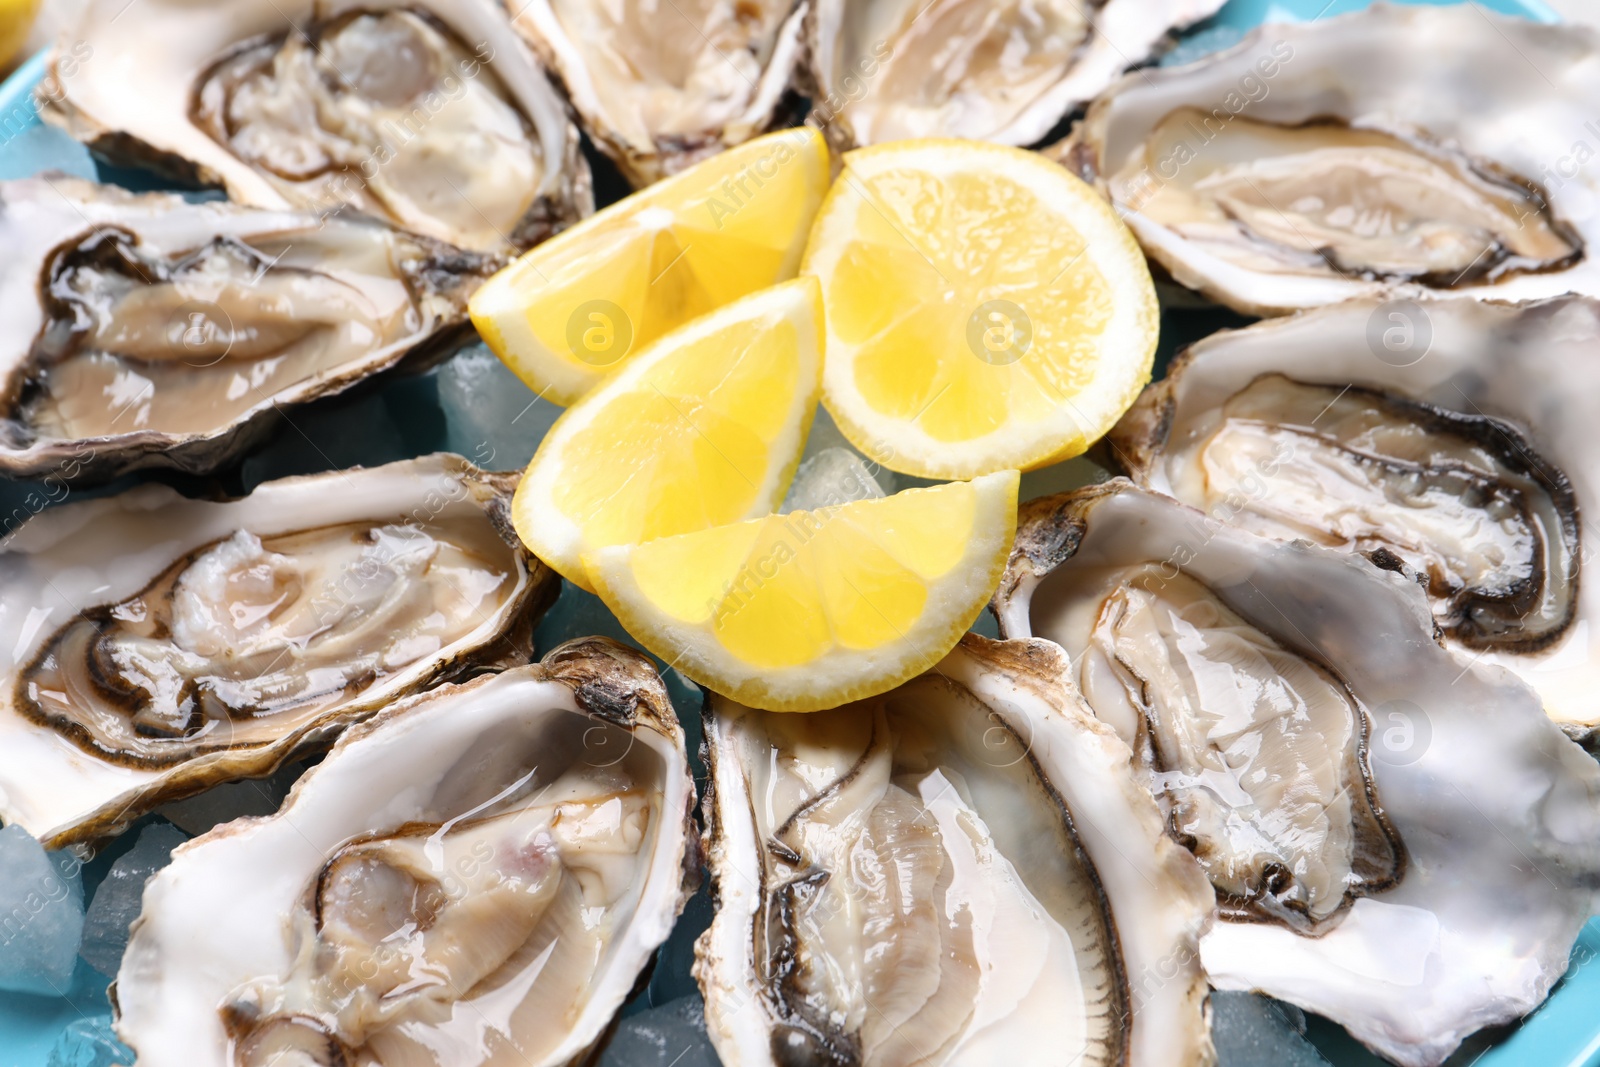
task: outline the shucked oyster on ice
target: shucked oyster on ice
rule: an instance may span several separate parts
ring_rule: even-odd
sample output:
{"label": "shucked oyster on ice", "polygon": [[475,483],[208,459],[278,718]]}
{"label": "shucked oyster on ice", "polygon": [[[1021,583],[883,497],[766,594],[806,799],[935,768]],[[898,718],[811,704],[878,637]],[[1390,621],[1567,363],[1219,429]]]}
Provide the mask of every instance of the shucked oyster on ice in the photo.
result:
{"label": "shucked oyster on ice", "polygon": [[1095,714],[1129,743],[1166,812],[1168,832],[1194,852],[1216,888],[1222,918],[1201,941],[1201,963],[1219,989],[1263,991],[1335,1020],[1375,1051],[1408,1067],[1436,1066],[1473,1030],[1515,1019],[1539,1005],[1565,970],[1577,934],[1600,901],[1600,767],[1543,714],[1536,695],[1506,670],[1455,656],[1437,643],[1426,597],[1411,579],[1313,544],[1267,540],[1120,479],[1096,488],[1030,502],[1020,517],[1017,546],[994,603],[1004,636],[1049,638],[1070,656],[1070,674]]}
{"label": "shucked oyster on ice", "polygon": [[201,473],[229,463],[272,428],[281,408],[336,393],[401,362],[448,351],[449,342],[467,327],[466,300],[502,260],[467,252],[347,212],[330,215],[252,209],[221,202],[195,204],[171,194],[135,194],[69,177],[48,176],[0,184],[0,364],[5,398],[0,428],[0,473],[16,477],[50,475],[62,481],[108,477],[140,467],[168,466]]}
{"label": "shucked oyster on ice", "polygon": [[0,553],[0,744],[0,815],[54,847],[115,832],[148,808],[228,779],[267,774],[295,752],[324,741],[395,699],[481,666],[526,660],[534,619],[555,596],[557,580],[517,540],[507,513],[516,475],[485,474],[456,456],[440,455],[383,466],[273,481],[232,502],[189,500],[158,484],[49,510],[25,523]]}
{"label": "shucked oyster on ice", "polygon": [[116,984],[119,1034],[147,1067],[249,1067],[458,1064],[554,1067],[578,1062],[601,1035],[656,949],[668,936],[693,877],[693,788],[679,727],[662,683],[645,657],[601,637],[562,644],[539,663],[436,689],[395,705],[346,733],[326,760],[301,779],[278,815],[228,823],[182,847],[148,886]]}
{"label": "shucked oyster on ice", "polygon": [[1600,31],[1573,24],[1543,25],[1485,12],[1471,5],[1441,7],[1377,4],[1367,10],[1298,26],[1264,25],[1235,48],[1187,66],[1130,75],[1098,98],[1061,151],[1067,166],[1106,191],[1148,253],[1179,282],[1247,314],[1273,315],[1405,287],[1511,300],[1539,299],[1569,292],[1600,295],[1600,266],[1588,247],[1600,238],[1600,168],[1585,165],[1596,153],[1593,101],[1600,97]]}
{"label": "shucked oyster on ice", "polygon": [[815,0],[808,31],[814,109],[811,120],[842,148],[912,137],[953,136],[1025,146],[1040,141],[1070,112],[1099,93],[1123,71],[1147,59],[1168,34],[1216,13],[1225,0],[997,0]]}
{"label": "shucked oyster on ice", "polygon": [[1550,716],[1575,736],[1600,728],[1600,585],[1581,573],[1595,533],[1585,517],[1600,511],[1600,393],[1588,369],[1600,347],[1600,300],[1567,296],[1521,307],[1451,297],[1413,304],[1358,300],[1207,338],[1179,357],[1165,379],[1149,388],[1109,437],[1112,454],[1139,483],[1255,532],[1368,554],[1387,567],[1403,566],[1424,582],[1445,641],[1474,657],[1511,668],[1538,691]]}
{"label": "shucked oyster on ice", "polygon": [[224,186],[234,201],[274,209],[349,205],[423,234],[474,250],[505,251],[534,244],[593,209],[588,172],[564,107],[497,0],[172,0],[90,0],[62,40],[90,50],[91,59],[52,72],[41,95],[43,116],[114,160],[153,167],[185,180]]}
{"label": "shucked oyster on ice", "polygon": [[1191,857],[1163,836],[1159,811],[1134,774],[1130,749],[1089,714],[1063,676],[1067,663],[1047,641],[994,642],[970,634],[934,670],[883,696],[815,714],[762,713],[713,696],[705,724],[712,779],[705,807],[718,913],[696,947],[709,1036],[728,1067],[967,1067],[1123,1064],[1132,1067],[1196,1067],[1213,1061],[1195,941],[1212,920],[1213,895]]}
{"label": "shucked oyster on ice", "polygon": [[513,5],[513,23],[564,84],[568,97],[595,144],[615,161],[632,184],[640,187],[759,134],[772,125],[797,63],[806,4],[784,0],[648,0],[605,5],[584,0],[531,0]]}

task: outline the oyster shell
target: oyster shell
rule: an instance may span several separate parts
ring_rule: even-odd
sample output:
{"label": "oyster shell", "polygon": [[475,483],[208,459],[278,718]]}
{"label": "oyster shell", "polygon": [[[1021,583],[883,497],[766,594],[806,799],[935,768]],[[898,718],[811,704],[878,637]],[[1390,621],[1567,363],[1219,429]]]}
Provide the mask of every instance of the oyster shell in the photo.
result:
{"label": "oyster shell", "polygon": [[348,213],[329,215],[250,209],[227,203],[192,203],[172,194],[137,194],[73,178],[50,175],[0,184],[0,242],[8,252],[0,273],[0,365],[6,406],[0,424],[0,473],[15,477],[49,476],[62,482],[104,478],[154,465],[205,473],[230,462],[270,431],[283,408],[341,391],[412,356],[413,364],[444,353],[467,327],[467,300],[480,282],[501,265],[500,258],[464,251]]}
{"label": "oyster shell", "polygon": [[1218,989],[1263,991],[1335,1020],[1375,1051],[1407,1067],[1438,1065],[1470,1033],[1532,1011],[1565,971],[1576,936],[1594,910],[1600,878],[1600,767],[1542,714],[1536,694],[1503,669],[1460,659],[1438,645],[1424,592],[1410,579],[1315,545],[1266,540],[1119,479],[1101,487],[1032,501],[1022,509],[1017,546],[994,604],[1003,635],[1048,637],[1068,652],[1072,675],[1096,715],[1130,744],[1167,813],[1169,833],[1192,849],[1216,885],[1223,919],[1201,941],[1201,962]]}
{"label": "oyster shell", "polygon": [[734,1067],[762,1065],[1126,1064],[1130,1067],[1187,1067],[1213,1061],[1195,940],[1210,923],[1213,896],[1192,859],[1163,836],[1159,813],[1132,773],[1130,750],[1087,712],[1063,677],[1067,663],[1048,642],[994,642],[969,634],[936,669],[884,695],[831,711],[800,715],[754,711],[713,695],[705,724],[712,778],[705,808],[718,912],[697,946],[696,975],[705,994],[708,1031],[724,1063]]}
{"label": "oyster shell", "polygon": [[144,0],[130,7],[117,0],[90,0],[62,40],[92,49],[93,61],[50,73],[41,91],[42,115],[109,159],[157,169],[180,180],[222,186],[236,202],[273,209],[352,207],[462,248],[502,252],[536,243],[593,210],[588,171],[578,151],[578,134],[536,60],[511,30],[505,10],[494,0],[227,0],[197,5],[189,0]]}
{"label": "oyster shell", "polygon": [[118,1034],[149,1065],[260,1067],[271,1064],[464,1063],[550,1067],[578,1062],[603,1032],[672,926],[694,880],[693,787],[678,723],[659,678],[645,657],[603,638],[587,638],[555,648],[542,662],[415,695],[347,732],[327,758],[301,779],[278,815],[228,823],[183,846],[149,884],[117,980]]}
{"label": "oyster shell", "polygon": [[1255,533],[1365,553],[1386,567],[1403,567],[1424,581],[1446,644],[1515,671],[1539,693],[1551,718],[1577,736],[1600,727],[1600,590],[1581,573],[1594,534],[1584,517],[1600,507],[1600,452],[1594,442],[1600,398],[1581,378],[1600,341],[1600,301],[1566,296],[1525,307],[1453,298],[1411,304],[1358,300],[1206,338],[1177,360],[1164,380],[1150,387],[1108,438],[1112,453],[1136,481]]}
{"label": "oyster shell", "polygon": [[1471,8],[1379,4],[1363,11],[1302,25],[1264,25],[1234,48],[1184,67],[1143,72],[1123,79],[1098,98],[1058,154],[1071,169],[1103,188],[1149,254],[1179,282],[1247,314],[1269,315],[1397,290],[1456,293],[1509,300],[1538,299],[1571,292],[1600,295],[1600,263],[1587,250],[1600,236],[1600,217],[1592,209],[1600,178],[1581,165],[1592,154],[1592,103],[1600,94],[1600,32],[1582,25],[1542,25]]}
{"label": "oyster shell", "polygon": [[574,0],[533,0],[516,6],[513,24],[564,85],[569,99],[594,143],[614,160],[634,187],[646,185],[771,128],[797,64],[806,3],[789,0],[680,0],[671,3],[641,2],[606,5]]}
{"label": "oyster shell", "polygon": [[1151,57],[1169,33],[1212,15],[1224,0],[1105,0],[1084,4],[1073,0],[1005,0],[999,3],[969,0],[815,0],[808,33],[814,108],[810,119],[840,149],[904,138],[953,136],[1027,146],[1043,139],[1067,115],[1109,85],[1119,74]]}
{"label": "oyster shell", "polygon": [[149,808],[231,778],[266,775],[295,752],[317,745],[396,698],[485,665],[526,659],[533,621],[554,597],[558,581],[516,538],[507,513],[516,474],[486,474],[455,456],[439,455],[380,467],[277,480],[234,502],[188,500],[159,484],[52,509],[23,524],[0,553],[0,583],[8,590],[0,617],[0,815],[54,847],[115,832]]}

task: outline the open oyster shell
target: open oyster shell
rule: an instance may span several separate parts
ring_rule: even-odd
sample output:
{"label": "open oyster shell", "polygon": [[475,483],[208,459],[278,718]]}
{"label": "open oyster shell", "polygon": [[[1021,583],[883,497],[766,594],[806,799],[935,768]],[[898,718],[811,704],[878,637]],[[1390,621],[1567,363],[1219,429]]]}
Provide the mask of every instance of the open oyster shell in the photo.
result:
{"label": "open oyster shell", "polygon": [[1019,145],[1038,143],[1067,115],[1100,92],[1122,72],[1148,59],[1169,34],[1216,13],[1225,0],[1044,0],[815,0],[808,31],[813,103],[812,121],[840,149],[905,138],[951,136]]}
{"label": "open oyster shell", "polygon": [[1426,584],[1444,640],[1471,657],[1513,669],[1539,693],[1550,716],[1575,736],[1600,728],[1600,587],[1581,573],[1596,536],[1587,517],[1600,509],[1600,393],[1583,379],[1600,343],[1600,300],[1564,297],[1522,306],[1453,298],[1414,303],[1359,300],[1209,337],[1180,355],[1164,380],[1149,387],[1108,439],[1111,454],[1139,482],[1231,523],[1274,538],[1310,540],[1408,570]]}
{"label": "open oyster shell", "polygon": [[467,327],[466,302],[478,285],[504,262],[498,257],[468,252],[347,212],[329,215],[248,208],[221,202],[193,203],[172,194],[139,194],[60,175],[0,183],[0,244],[8,252],[0,269],[0,370],[5,406],[0,423],[0,474],[75,483],[157,465],[204,473],[229,463],[271,431],[284,408],[342,391],[407,359],[414,365],[448,352]]}
{"label": "open oyster shell", "polygon": [[1106,90],[1057,153],[1072,170],[1104,189],[1144,247],[1178,282],[1243,312],[1267,316],[1403,288],[1523,301],[1574,292],[1600,296],[1600,262],[1588,250],[1600,236],[1600,217],[1591,206],[1600,189],[1600,171],[1583,165],[1596,149],[1584,141],[1600,89],[1600,31],[1574,24],[1542,25],[1474,8],[1377,4],[1363,11],[1301,25],[1265,25],[1232,49],[1183,67],[1138,72]]}
{"label": "open oyster shell", "polygon": [[1067,666],[1059,650],[1043,641],[995,642],[969,634],[934,670],[880,697],[809,715],[760,712],[711,696],[705,726],[712,781],[705,805],[718,912],[697,946],[696,975],[705,994],[708,1031],[724,1063],[734,1067],[790,1065],[1126,1064],[1132,1067],[1185,1067],[1213,1062],[1195,940],[1210,923],[1214,897],[1191,857],[1163,836],[1159,812],[1133,774],[1130,749],[1085,709],[1063,675]]}
{"label": "open oyster shell", "polygon": [[347,732],[327,758],[299,781],[279,814],[228,823],[183,846],[148,886],[115,987],[118,1033],[149,1067],[266,1067],[271,1064],[450,1063],[552,1067],[579,1062],[599,1038],[672,926],[695,879],[694,791],[681,732],[660,679],[644,656],[601,637],[562,644],[537,664],[442,687],[401,702]]}
{"label": "open oyster shell", "polygon": [[1020,517],[1017,547],[993,604],[1004,635],[1046,637],[1067,650],[1071,676],[1096,714],[1131,745],[1167,815],[1169,833],[1192,849],[1217,887],[1222,919],[1201,941],[1201,962],[1217,988],[1265,992],[1333,1019],[1374,1050],[1407,1067],[1437,1066],[1470,1033],[1532,1011],[1565,971],[1576,936],[1595,908],[1600,876],[1600,767],[1542,713],[1536,694],[1504,669],[1459,658],[1438,645],[1424,592],[1409,578],[1319,546],[1263,539],[1120,479],[1100,487],[1029,502]]}
{"label": "open oyster shell", "polygon": [[790,0],[677,0],[671,3],[594,4],[583,0],[534,0],[514,6],[513,24],[561,81],[588,134],[638,188],[770,129],[793,76],[801,48],[801,25],[808,5]]}
{"label": "open oyster shell", "polygon": [[[154,168],[182,181],[223,186],[237,202],[271,209],[352,207],[463,248],[502,252],[536,243],[592,210],[590,179],[564,106],[496,0],[175,0],[88,0],[76,24],[68,26],[53,69],[40,91],[43,116],[113,161]],[[91,59],[61,64],[87,49]]]}
{"label": "open oyster shell", "polygon": [[146,810],[229,779],[265,775],[298,751],[318,745],[397,698],[488,664],[526,661],[533,622],[554,597],[559,581],[518,542],[507,512],[516,474],[485,474],[456,456],[440,455],[375,467],[273,481],[234,501],[189,500],[154,483],[114,496],[56,507],[24,523],[0,552],[0,647],[0,817],[21,825],[51,848],[116,832]]}

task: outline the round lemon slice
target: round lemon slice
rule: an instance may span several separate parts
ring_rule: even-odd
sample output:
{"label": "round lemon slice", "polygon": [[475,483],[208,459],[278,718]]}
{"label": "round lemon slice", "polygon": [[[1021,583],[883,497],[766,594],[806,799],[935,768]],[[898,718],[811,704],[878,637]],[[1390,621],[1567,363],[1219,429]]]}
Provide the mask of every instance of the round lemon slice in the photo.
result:
{"label": "round lemon slice", "polygon": [[1032,469],[1080,454],[1112,426],[1149,381],[1158,333],[1158,305],[1145,259],[1132,235],[1102,198],[1059,165],[1031,151],[970,141],[918,139],[849,152],[817,218],[801,269],[822,281],[829,334],[823,401],[847,438],[869,457],[895,470],[929,478],[965,478],[1004,468]]}
{"label": "round lemon slice", "polygon": [[1010,470],[959,483],[909,490],[894,496],[738,523],[633,546],[611,546],[584,556],[584,563],[602,600],[644,646],[693,680],[747,705],[771,710],[814,711],[884,692],[933,666],[955,645],[995,590],[1014,539],[1019,475]]}
{"label": "round lemon slice", "polygon": [[748,296],[666,335],[562,414],[542,441],[514,495],[513,518],[520,537],[535,554],[581,588],[590,589],[581,555],[603,546],[643,542],[769,514],[779,502],[796,469],[821,389],[823,324],[820,294],[815,280],[803,277]]}
{"label": "round lemon slice", "polygon": [[819,133],[801,127],[767,135],[720,154],[626,198],[531,250],[479,288],[468,304],[472,320],[488,345],[526,384],[557,404],[569,405],[631,356],[674,328],[749,293],[795,277],[806,236],[829,180],[829,154]]}

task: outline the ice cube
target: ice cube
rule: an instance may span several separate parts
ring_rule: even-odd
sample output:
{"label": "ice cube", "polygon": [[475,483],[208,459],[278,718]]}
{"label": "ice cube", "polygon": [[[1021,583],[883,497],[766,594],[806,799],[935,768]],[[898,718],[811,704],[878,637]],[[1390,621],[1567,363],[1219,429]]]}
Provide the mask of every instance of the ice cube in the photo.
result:
{"label": "ice cube", "polygon": [[1213,1018],[1213,1038],[1218,1056],[1218,1067],[1330,1067],[1329,1063],[1305,1037],[1306,1023],[1304,1015],[1298,1008],[1264,996],[1248,993],[1213,991],[1210,999]]}
{"label": "ice cube", "polygon": [[134,1063],[133,1053],[116,1038],[109,1015],[96,1015],[75,1020],[67,1026],[50,1053],[46,1067],[119,1067]]}
{"label": "ice cube", "polygon": [[47,853],[41,844],[18,825],[0,828],[0,989],[50,995],[63,995],[70,983],[85,923],[79,860],[70,853]]}
{"label": "ice cube", "polygon": [[114,861],[91,901],[87,912],[81,954],[86,962],[108,977],[115,977],[127,944],[130,924],[140,912],[145,884],[154,873],[168,864],[173,849],[188,840],[187,836],[170,823],[158,822],[147,826],[139,832],[132,848]]}
{"label": "ice cube", "polygon": [[447,448],[489,470],[521,469],[530,460],[538,444],[562,409],[548,400],[539,397],[481,343],[463,350],[438,369],[438,397],[448,425]]}
{"label": "ice cube", "polygon": [[780,510],[784,513],[835,506],[859,500],[881,498],[885,493],[872,471],[857,453],[848,448],[834,447],[822,450],[802,461]]}
{"label": "ice cube", "polygon": [[624,1018],[620,1023],[600,1062],[600,1067],[720,1067],[720,1061],[707,1036],[701,998],[698,994],[680,998]]}

